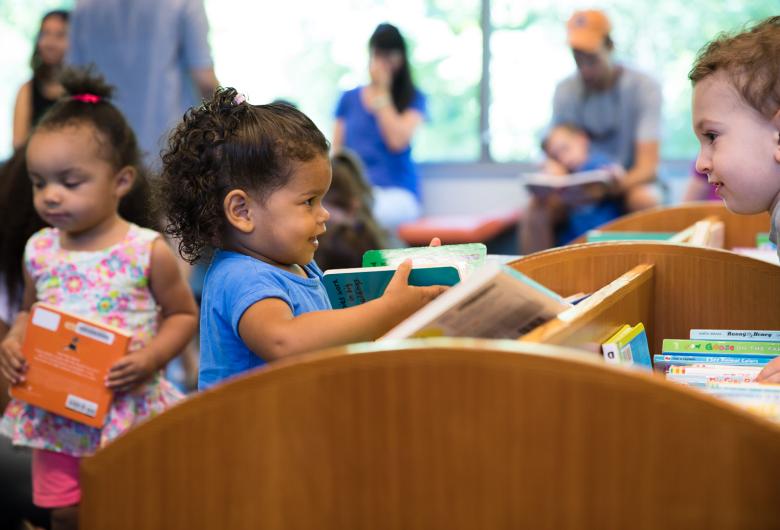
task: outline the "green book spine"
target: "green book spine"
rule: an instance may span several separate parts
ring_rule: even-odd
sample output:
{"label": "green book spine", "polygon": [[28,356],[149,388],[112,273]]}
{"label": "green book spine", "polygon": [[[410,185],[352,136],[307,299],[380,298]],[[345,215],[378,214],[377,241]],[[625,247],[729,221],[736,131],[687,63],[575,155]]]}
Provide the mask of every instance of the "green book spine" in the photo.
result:
{"label": "green book spine", "polygon": [[691,340],[673,339],[664,339],[663,344],[663,353],[716,353],[720,355],[739,355],[750,354],[773,355],[780,355],[780,342],[774,342],[721,341]]}

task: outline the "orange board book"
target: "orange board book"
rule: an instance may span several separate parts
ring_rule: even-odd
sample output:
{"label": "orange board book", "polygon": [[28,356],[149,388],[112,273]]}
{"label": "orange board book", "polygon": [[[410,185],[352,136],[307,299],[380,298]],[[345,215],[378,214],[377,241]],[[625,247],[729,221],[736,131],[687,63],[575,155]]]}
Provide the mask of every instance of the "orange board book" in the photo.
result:
{"label": "orange board book", "polygon": [[37,303],[32,306],[21,351],[29,365],[24,383],[11,387],[11,396],[51,412],[94,427],[101,428],[114,393],[106,387],[104,381],[111,366],[126,353],[130,343],[131,333],[66,312],[48,304]]}

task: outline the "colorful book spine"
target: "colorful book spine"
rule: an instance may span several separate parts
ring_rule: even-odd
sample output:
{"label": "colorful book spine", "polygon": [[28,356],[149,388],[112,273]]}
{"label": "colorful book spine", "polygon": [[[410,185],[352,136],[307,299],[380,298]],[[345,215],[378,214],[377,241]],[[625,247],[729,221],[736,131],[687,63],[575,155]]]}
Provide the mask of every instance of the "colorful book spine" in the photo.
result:
{"label": "colorful book spine", "polygon": [[657,354],[653,356],[653,364],[656,371],[667,372],[670,367],[675,366],[716,365],[743,366],[751,366],[762,367],[775,357],[774,355],[698,355],[676,354]]}
{"label": "colorful book spine", "polygon": [[692,329],[690,332],[690,340],[728,341],[769,342],[776,342],[780,343],[780,331],[762,330],[732,330],[710,329]]}
{"label": "colorful book spine", "polygon": [[733,341],[694,340],[672,339],[664,339],[662,349],[663,353],[688,354],[721,354],[744,355],[780,355],[780,342]]}
{"label": "colorful book spine", "polygon": [[606,340],[602,345],[602,353],[606,363],[619,364],[621,360],[619,353],[619,346],[618,339],[632,328],[628,324],[622,326],[619,330]]}
{"label": "colorful book spine", "polygon": [[711,383],[722,382],[730,382],[747,383],[752,382],[761,370],[761,367],[751,366],[711,365],[704,366],[698,365],[692,366],[671,366],[666,374],[667,380],[695,387],[704,387]]}

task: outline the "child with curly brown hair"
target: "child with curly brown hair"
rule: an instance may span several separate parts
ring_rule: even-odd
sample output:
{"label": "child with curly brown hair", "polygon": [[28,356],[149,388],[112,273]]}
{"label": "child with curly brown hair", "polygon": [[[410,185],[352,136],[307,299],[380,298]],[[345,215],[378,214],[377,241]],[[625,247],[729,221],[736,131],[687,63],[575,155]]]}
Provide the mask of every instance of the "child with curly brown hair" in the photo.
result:
{"label": "child with curly brown hair", "polygon": [[223,380],[279,358],[316,349],[377,338],[440,293],[444,287],[414,287],[407,285],[411,263],[401,265],[381,298],[355,307],[333,311],[321,281],[322,273],[313,258],[329,217],[322,201],[331,184],[331,165],[328,156],[329,143],[313,122],[299,110],[287,104],[251,105],[232,88],[219,88],[212,99],[190,110],[171,136],[163,160],[159,197],[169,223],[166,232],[178,240],[180,253],[190,263],[213,250],[211,263],[205,277],[201,307],[199,389],[205,389]]}

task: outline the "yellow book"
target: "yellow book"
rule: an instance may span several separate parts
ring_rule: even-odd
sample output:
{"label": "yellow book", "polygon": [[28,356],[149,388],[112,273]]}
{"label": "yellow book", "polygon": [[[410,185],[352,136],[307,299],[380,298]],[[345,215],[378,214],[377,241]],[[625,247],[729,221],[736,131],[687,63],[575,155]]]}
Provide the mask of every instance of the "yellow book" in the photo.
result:
{"label": "yellow book", "polygon": [[619,350],[619,344],[618,340],[630,330],[632,326],[625,324],[620,328],[602,344],[602,351],[605,361],[609,363],[620,363]]}

